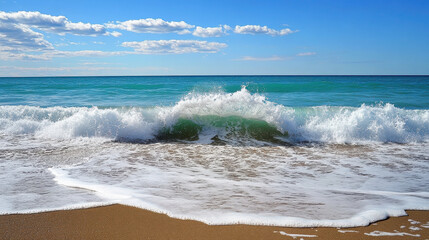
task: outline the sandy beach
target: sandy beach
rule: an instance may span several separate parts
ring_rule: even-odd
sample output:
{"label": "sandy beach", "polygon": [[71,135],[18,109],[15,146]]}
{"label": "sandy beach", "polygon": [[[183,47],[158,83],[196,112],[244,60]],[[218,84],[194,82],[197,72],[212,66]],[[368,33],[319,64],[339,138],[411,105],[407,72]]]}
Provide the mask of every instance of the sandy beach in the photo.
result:
{"label": "sandy beach", "polygon": [[347,228],[342,229],[336,228],[291,228],[268,226],[235,225],[211,226],[200,222],[189,220],[182,220],[171,218],[166,215],[122,205],[112,205],[107,206],[84,209],[57,211],[29,214],[0,215],[0,239],[429,239],[429,211],[407,211],[408,216],[390,218],[386,220],[377,222],[365,227]]}

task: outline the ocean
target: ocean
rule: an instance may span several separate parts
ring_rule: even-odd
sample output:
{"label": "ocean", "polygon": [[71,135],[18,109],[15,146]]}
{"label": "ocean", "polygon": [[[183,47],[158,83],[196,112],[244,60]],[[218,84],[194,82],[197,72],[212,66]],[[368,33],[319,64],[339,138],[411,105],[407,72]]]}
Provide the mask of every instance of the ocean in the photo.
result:
{"label": "ocean", "polygon": [[405,209],[429,210],[429,76],[157,76],[125,77],[56,77],[0,78],[0,214],[27,213],[98,206],[118,203],[167,214],[171,217],[196,220],[211,224],[251,224],[285,226],[328,226],[339,227],[362,226],[387,217],[405,215]]}

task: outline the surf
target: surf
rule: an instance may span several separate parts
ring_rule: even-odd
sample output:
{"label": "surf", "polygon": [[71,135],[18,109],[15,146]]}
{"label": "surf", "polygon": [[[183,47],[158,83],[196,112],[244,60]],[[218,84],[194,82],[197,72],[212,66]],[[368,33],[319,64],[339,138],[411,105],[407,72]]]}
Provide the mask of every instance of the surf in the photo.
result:
{"label": "surf", "polygon": [[198,92],[190,92],[172,106],[132,107],[52,107],[22,106],[0,106],[0,133],[11,135],[29,135],[41,138],[68,139],[83,137],[88,138],[102,138],[118,141],[184,141],[213,144],[238,142],[242,144],[262,143],[293,143],[302,142],[339,143],[392,142],[399,143],[424,142],[429,140],[429,110],[414,110],[398,108],[389,103],[373,105],[363,104],[359,107],[337,106],[290,107],[270,101],[265,95],[248,91],[245,86],[241,90],[231,93],[220,91],[202,93]]}

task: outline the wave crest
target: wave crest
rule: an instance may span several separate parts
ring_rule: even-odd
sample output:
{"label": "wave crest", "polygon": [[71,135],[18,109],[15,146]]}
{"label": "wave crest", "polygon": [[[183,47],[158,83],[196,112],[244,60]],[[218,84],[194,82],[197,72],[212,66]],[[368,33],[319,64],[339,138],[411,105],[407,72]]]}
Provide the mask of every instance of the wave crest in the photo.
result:
{"label": "wave crest", "polygon": [[252,94],[244,87],[239,91],[233,93],[215,92],[202,94],[198,93],[191,93],[182,98],[178,103],[170,107],[138,108],[116,108],[56,107],[46,108],[26,106],[0,106],[0,133],[11,135],[31,135],[44,138],[59,138],[66,139],[80,137],[101,137],[116,140],[124,139],[133,140],[180,140],[208,142],[239,140],[251,140],[269,142],[283,141],[290,142],[302,141],[336,143],[360,143],[368,141],[405,143],[410,142],[429,141],[429,110],[409,110],[397,108],[392,104],[388,104],[374,106],[346,107],[320,106],[314,107],[292,108],[271,102],[265,96],[258,94]]}

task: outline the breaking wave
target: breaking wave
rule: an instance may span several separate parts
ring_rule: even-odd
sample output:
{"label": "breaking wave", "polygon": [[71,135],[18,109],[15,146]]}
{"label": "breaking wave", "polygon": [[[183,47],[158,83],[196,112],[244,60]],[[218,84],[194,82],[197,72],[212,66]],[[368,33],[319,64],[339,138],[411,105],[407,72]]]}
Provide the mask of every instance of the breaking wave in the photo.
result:
{"label": "breaking wave", "polygon": [[51,107],[47,108],[28,106],[0,106],[0,134],[13,135],[31,135],[42,138],[56,138],[65,139],[83,137],[98,137],[121,141],[192,141],[202,143],[218,144],[235,142],[246,144],[250,142],[257,143],[275,143],[312,142],[335,143],[392,142],[402,143],[415,142],[425,142],[429,140],[429,110],[411,110],[398,108],[389,103],[372,106],[364,105],[357,107],[320,106],[292,108],[269,101],[263,94],[251,94],[244,86],[240,91],[232,93],[219,92],[201,93],[191,92],[173,106],[155,106],[151,108],[135,107],[106,108],[96,107]]}

